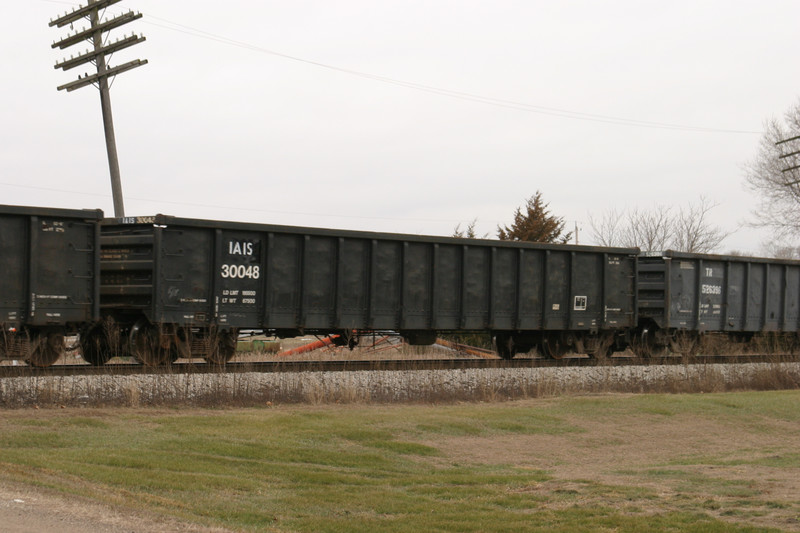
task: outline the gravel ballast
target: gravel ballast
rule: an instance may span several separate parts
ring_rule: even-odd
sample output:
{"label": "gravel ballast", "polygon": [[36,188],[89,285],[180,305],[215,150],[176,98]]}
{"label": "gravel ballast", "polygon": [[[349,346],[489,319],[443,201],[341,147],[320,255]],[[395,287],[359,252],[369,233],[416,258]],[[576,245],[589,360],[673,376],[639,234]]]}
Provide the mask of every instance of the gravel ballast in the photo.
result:
{"label": "gravel ballast", "polygon": [[669,393],[785,389],[800,388],[800,363],[747,363],[749,364],[613,366],[550,368],[380,371],[261,373],[234,373],[135,375],[50,376],[3,378],[0,382],[0,406],[8,408],[20,407],[89,406],[141,406],[196,405],[200,406],[259,405],[277,403],[310,403],[494,401],[530,397],[606,392],[665,392]]}

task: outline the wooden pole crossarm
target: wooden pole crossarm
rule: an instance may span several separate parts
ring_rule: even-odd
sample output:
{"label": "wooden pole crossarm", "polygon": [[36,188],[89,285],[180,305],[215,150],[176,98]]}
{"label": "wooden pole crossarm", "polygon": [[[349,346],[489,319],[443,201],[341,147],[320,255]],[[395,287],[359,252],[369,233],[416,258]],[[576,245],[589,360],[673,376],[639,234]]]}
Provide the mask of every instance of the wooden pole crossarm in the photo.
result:
{"label": "wooden pole crossarm", "polygon": [[143,60],[137,59],[127,63],[108,69],[103,73],[92,74],[61,86],[57,87],[58,90],[64,90],[70,92],[88,85],[96,83],[103,78],[108,78],[148,63],[147,59]]}
{"label": "wooden pole crossarm", "polygon": [[59,48],[63,50],[68,47],[91,38],[98,32],[106,32],[135,20],[142,18],[143,14],[130,11],[107,21],[82,30],[74,34],[52,44],[50,48]]}
{"label": "wooden pole crossarm", "polygon": [[140,43],[147,39],[143,36],[133,35],[120,39],[111,44],[101,48],[97,51],[88,51],[73,58],[63,60],[53,66],[56,69],[60,68],[65,71],[86,63],[93,61],[98,55],[102,54],[107,55]]}
{"label": "wooden pole crossarm", "polygon": [[57,26],[59,28],[88,16],[95,9],[101,9],[117,3],[123,0],[98,0],[94,2],[90,2],[87,6],[80,6],[77,8],[61,17],[51,20],[49,24],[50,27]]}

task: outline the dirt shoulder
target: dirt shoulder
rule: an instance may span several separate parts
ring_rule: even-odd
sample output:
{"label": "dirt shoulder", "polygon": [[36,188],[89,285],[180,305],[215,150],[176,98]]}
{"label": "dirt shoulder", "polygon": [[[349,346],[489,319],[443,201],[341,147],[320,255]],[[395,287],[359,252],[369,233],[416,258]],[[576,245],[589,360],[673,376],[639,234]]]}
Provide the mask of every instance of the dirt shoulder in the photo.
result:
{"label": "dirt shoulder", "polygon": [[132,533],[159,532],[178,532],[221,533],[228,530],[206,528],[131,512],[123,512],[95,503],[59,495],[46,490],[0,484],[0,520],[1,528],[4,533],[40,533],[47,532],[70,533],[111,533],[128,532]]}

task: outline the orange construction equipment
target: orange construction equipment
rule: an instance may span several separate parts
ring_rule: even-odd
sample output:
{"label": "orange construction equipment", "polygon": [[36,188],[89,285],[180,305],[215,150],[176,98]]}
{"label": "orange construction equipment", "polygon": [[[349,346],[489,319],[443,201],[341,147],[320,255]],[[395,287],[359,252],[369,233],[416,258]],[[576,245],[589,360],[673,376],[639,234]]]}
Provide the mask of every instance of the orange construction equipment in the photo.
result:
{"label": "orange construction equipment", "polygon": [[295,348],[283,351],[277,354],[278,357],[290,356],[308,352],[324,347],[333,343],[334,339],[339,337],[339,335],[331,335],[331,336],[323,338]]}

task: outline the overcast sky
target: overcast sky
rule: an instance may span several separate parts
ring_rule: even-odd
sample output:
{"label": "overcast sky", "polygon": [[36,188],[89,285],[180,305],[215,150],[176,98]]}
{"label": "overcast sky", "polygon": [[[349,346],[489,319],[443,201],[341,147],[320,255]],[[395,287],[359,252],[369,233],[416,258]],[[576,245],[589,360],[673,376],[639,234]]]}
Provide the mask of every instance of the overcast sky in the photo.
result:
{"label": "overcast sky", "polygon": [[[150,64],[117,77],[111,92],[127,215],[170,214],[191,217],[296,225],[446,235],[477,217],[477,232],[495,235],[497,225],[509,223],[515,208],[540,189],[553,212],[581,229],[581,243],[589,244],[589,215],[601,216],[605,210],[666,204],[679,208],[704,196],[715,203],[713,222],[734,233],[718,251],[740,250],[756,253],[769,234],[740,227],[758,200],[743,185],[742,163],[753,157],[765,118],[781,115],[800,98],[800,1],[721,1],[388,1],[124,0],[107,12],[141,11],[145,17],[112,33],[114,37],[136,30],[148,41],[114,56],[112,65],[146,57]],[[98,93],[92,86],[68,94],[55,88],[74,79],[79,72],[54,70],[53,65],[66,54],[49,46],[70,31],[48,27],[49,20],[80,4],[73,1],[29,0],[5,4],[1,23],[4,81],[0,87],[0,203],[113,210]]]}

